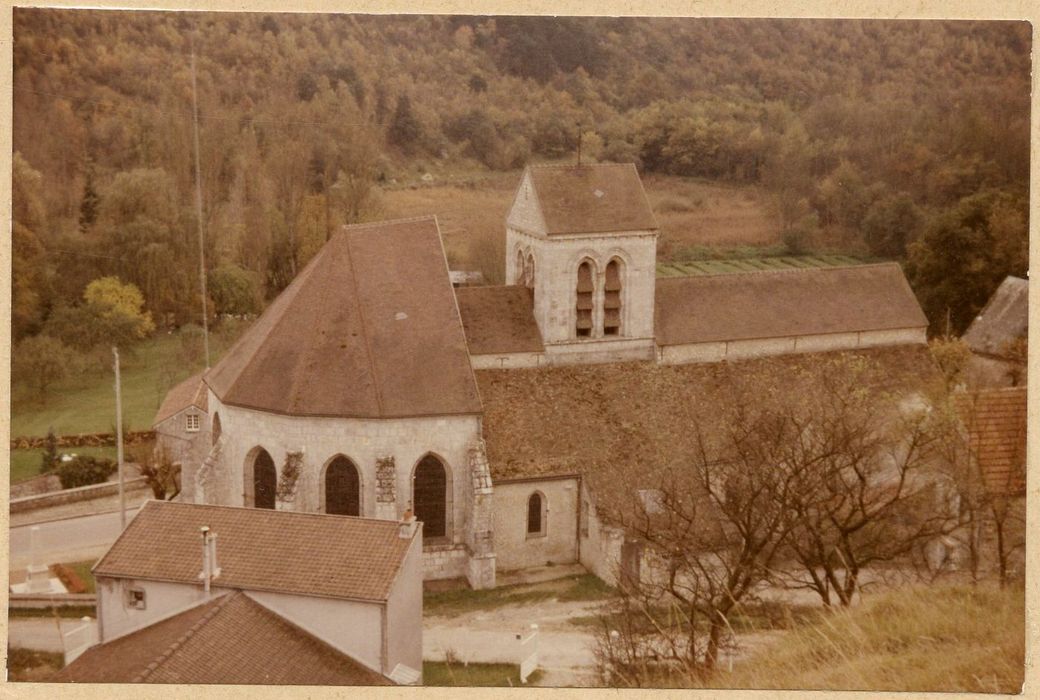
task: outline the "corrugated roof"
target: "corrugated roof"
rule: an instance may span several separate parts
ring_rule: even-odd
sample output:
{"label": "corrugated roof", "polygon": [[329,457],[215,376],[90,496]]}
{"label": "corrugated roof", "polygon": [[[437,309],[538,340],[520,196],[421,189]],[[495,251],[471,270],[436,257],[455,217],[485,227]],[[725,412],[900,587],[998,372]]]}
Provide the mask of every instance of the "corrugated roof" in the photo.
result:
{"label": "corrugated roof", "polygon": [[321,641],[237,590],[108,643],[91,647],[52,679],[57,682],[118,683],[262,684],[309,685],[393,685],[388,679]]}
{"label": "corrugated roof", "polygon": [[153,426],[159,424],[183,410],[193,406],[206,413],[208,404],[208,393],[206,385],[202,380],[203,373],[199,372],[173,387],[166,395],[159,409],[153,422]]}
{"label": "corrugated roof", "polygon": [[1026,481],[1027,394],[1025,386],[1001,389],[992,389],[954,394],[954,405],[968,433],[969,449],[976,460],[988,492],[1000,495],[1019,495],[1025,493]]}
{"label": "corrugated roof", "polygon": [[219,399],[228,404],[291,415],[379,418],[477,413],[481,411],[459,316],[435,217],[345,227],[330,240],[205,378]]}
{"label": "corrugated roof", "polygon": [[850,267],[767,271],[657,279],[655,309],[656,340],[659,345],[667,345],[849,332],[927,327],[927,320],[897,263],[885,263]]}
{"label": "corrugated roof", "polygon": [[942,381],[926,346],[916,345],[869,349],[845,353],[821,353],[764,358],[737,362],[673,365],[640,362],[596,365],[554,366],[522,370],[481,370],[476,373],[485,408],[482,431],[494,480],[578,472],[591,481],[598,494],[642,478],[641,488],[654,488],[654,470],[686,463],[697,450],[696,425],[709,432],[726,428],[718,422],[734,401],[733,386],[740,386],[764,400],[799,401],[805,396],[797,390],[829,363],[850,357],[864,366],[863,385],[877,389],[879,406],[887,397],[926,391]]}
{"label": "corrugated roof", "polygon": [[1006,351],[1005,344],[1027,335],[1028,327],[1028,280],[1009,276],[1004,280],[991,297],[983,309],[970,325],[963,338],[970,348],[977,353],[1002,357]]}
{"label": "corrugated roof", "polygon": [[463,287],[455,290],[467,341],[471,355],[536,352],[544,352],[544,347],[533,311],[533,292],[524,286],[495,286],[491,287]]}
{"label": "corrugated roof", "polygon": [[96,566],[94,575],[171,581],[198,585],[202,564],[201,526],[208,526],[217,536],[217,557],[221,573],[214,586],[374,601],[385,601],[411,541],[400,537],[396,521],[259,509],[148,501]]}
{"label": "corrugated roof", "polygon": [[634,164],[603,164],[590,165],[531,165],[527,169],[546,227],[546,234],[572,234],[592,232],[655,230],[659,228]]}

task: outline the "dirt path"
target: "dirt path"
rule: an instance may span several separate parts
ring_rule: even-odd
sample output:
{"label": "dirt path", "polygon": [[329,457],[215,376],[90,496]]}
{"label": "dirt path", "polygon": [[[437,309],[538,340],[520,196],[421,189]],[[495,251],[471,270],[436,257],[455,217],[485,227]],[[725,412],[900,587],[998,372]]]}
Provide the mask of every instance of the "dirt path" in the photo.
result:
{"label": "dirt path", "polygon": [[503,663],[518,663],[520,650],[516,635],[529,630],[531,623],[539,624],[539,656],[543,675],[538,685],[567,686],[584,686],[596,683],[593,627],[574,625],[570,619],[594,614],[600,603],[586,601],[566,602],[550,599],[543,601],[470,612],[449,617],[429,617],[424,620],[424,659],[443,660],[450,655],[460,662]]}

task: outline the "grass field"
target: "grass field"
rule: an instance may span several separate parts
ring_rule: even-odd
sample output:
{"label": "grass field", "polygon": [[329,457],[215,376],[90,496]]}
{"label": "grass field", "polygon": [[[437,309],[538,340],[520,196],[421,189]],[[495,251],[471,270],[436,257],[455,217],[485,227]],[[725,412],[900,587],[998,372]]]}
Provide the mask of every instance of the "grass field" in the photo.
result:
{"label": "grass field", "polygon": [[857,257],[845,255],[805,255],[798,256],[756,257],[725,259],[686,260],[673,262],[662,262],[657,264],[657,277],[663,277],[709,275],[768,270],[800,269],[834,267],[862,264],[864,261]]}
{"label": "grass field", "polygon": [[485,610],[508,605],[517,605],[555,598],[562,601],[602,600],[613,594],[613,590],[594,575],[586,574],[563,579],[558,579],[536,584],[525,584],[478,590],[464,589],[424,593],[424,614],[430,616],[450,616],[477,610]]}
{"label": "grass field", "polygon": [[[11,437],[46,435],[50,428],[57,434],[112,432],[115,426],[114,376],[111,369],[97,370],[74,376],[54,386],[43,403],[16,376],[12,377],[12,410]],[[124,426],[131,430],[148,430],[162,399],[169,388],[203,368],[201,359],[187,360],[180,334],[160,333],[136,346],[132,354],[124,353],[121,370]],[[239,329],[225,333],[213,332],[210,339],[213,363],[230,344]]]}
{"label": "grass field", "polygon": [[[423,666],[423,686],[486,687],[521,687],[518,664],[494,664],[474,663],[470,664],[424,661]],[[528,679],[528,684],[537,682],[542,673],[536,670]]]}
{"label": "grass field", "polygon": [[[14,483],[39,475],[42,462],[43,449],[18,449],[10,451],[11,461],[10,482]],[[83,446],[85,447],[67,448],[60,449],[59,453],[63,452],[74,453],[81,456],[103,457],[116,460],[116,447],[97,447]]]}
{"label": "grass field", "polygon": [[[782,251],[779,231],[764,194],[754,187],[729,185],[670,176],[646,176],[644,186],[661,228],[658,244],[658,259],[688,258],[691,248],[722,249],[739,246],[759,251],[759,256]],[[388,189],[380,193],[381,209],[380,218],[399,218],[433,214],[437,215],[450,263],[453,268],[482,270],[490,284],[502,283],[504,274],[505,218],[521,173],[517,171],[407,188]]]}
{"label": "grass field", "polygon": [[817,613],[811,623],[795,627],[773,646],[734,666],[733,673],[719,672],[705,686],[721,688],[802,689],[1008,693],[1019,693],[1024,676],[1025,652],[1025,624],[1024,591],[1013,588],[1002,590],[986,587],[929,587],[884,594],[852,609]]}

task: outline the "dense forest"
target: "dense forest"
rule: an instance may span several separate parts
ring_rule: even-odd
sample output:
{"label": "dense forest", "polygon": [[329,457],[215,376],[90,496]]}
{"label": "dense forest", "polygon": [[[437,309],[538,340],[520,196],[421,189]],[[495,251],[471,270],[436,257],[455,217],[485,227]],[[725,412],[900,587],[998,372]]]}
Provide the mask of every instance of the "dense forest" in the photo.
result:
{"label": "dense forest", "polygon": [[580,136],[583,159],[634,162],[645,172],[749,184],[768,190],[784,242],[794,252],[817,240],[856,240],[873,256],[901,260],[937,333],[962,330],[1003,277],[1027,270],[1030,29],[1027,23],[995,22],[677,19],[213,14],[16,9],[14,13],[14,143],[13,338],[82,350],[117,336],[129,340],[199,319],[199,274],[192,125],[192,51],[197,65],[200,163],[210,309],[213,314],[252,314],[287,284],[339,224],[373,218],[380,189],[416,184],[434,165],[470,172],[516,170],[528,162],[571,158]]}

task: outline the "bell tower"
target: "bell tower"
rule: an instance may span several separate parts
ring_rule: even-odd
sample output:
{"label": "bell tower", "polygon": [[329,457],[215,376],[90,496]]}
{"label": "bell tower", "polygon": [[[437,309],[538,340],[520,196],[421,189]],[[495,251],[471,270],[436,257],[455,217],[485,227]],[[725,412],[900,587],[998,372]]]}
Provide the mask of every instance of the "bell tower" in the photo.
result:
{"label": "bell tower", "polygon": [[657,224],[634,165],[627,164],[527,166],[506,219],[507,237],[506,284],[527,286],[533,291],[535,317],[551,363],[610,362],[653,358]]}

